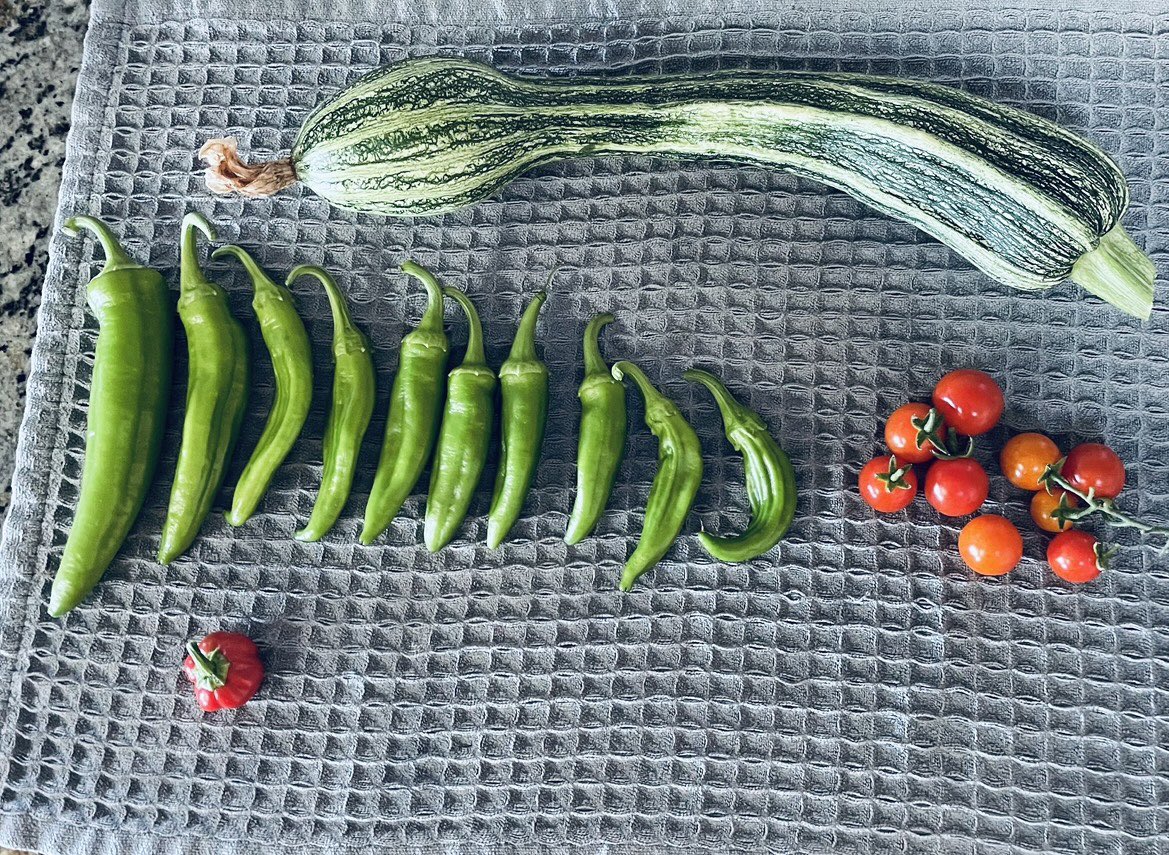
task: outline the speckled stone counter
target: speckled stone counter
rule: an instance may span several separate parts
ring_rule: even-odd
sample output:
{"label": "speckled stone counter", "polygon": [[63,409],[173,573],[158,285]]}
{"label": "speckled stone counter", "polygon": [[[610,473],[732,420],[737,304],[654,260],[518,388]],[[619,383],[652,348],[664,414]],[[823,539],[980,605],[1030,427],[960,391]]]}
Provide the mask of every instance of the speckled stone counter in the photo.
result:
{"label": "speckled stone counter", "polygon": [[36,328],[36,315],[46,265],[49,234],[55,213],[74,88],[88,16],[88,3],[57,0],[29,0],[25,2],[0,0],[0,239],[0,486],[0,521],[7,511],[17,432],[24,409],[26,372]]}

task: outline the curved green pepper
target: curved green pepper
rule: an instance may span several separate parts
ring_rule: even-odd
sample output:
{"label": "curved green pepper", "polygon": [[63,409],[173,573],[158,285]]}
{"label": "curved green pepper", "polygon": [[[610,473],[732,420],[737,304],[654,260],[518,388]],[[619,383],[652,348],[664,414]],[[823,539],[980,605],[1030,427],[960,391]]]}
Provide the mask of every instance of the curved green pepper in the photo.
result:
{"label": "curved green pepper", "polygon": [[466,314],[469,325],[468,341],[463,363],[450,372],[445,405],[433,467],[425,516],[424,541],[432,553],[450,542],[465,517],[487,459],[494,411],[495,374],[486,364],[480,319],[470,299],[460,291],[447,287],[443,293],[456,301]]}
{"label": "curved green pepper", "polygon": [[583,344],[585,375],[578,391],[581,409],[577,462],[577,492],[564,539],[567,544],[575,544],[591,533],[607,505],[624,453],[627,430],[626,398],[624,384],[612,376],[600,353],[598,340],[601,329],[614,321],[614,315],[606,313],[595,316],[586,327]]}
{"label": "curved green pepper", "polygon": [[203,216],[192,211],[184,217],[182,225],[179,312],[186,333],[189,358],[186,406],[180,449],[158,556],[160,563],[169,564],[192,544],[223,481],[242,423],[249,385],[248,343],[242,325],[230,312],[225,290],[206,278],[199,266],[195,248],[195,229],[214,241],[215,232]]}
{"label": "curved green pepper", "polygon": [[90,390],[85,453],[76,512],[50,592],[49,613],[57,618],[75,607],[96,585],[122,545],[140,511],[157,466],[165,424],[173,357],[173,309],[166,284],[160,273],[137,264],[124,251],[105,224],[89,216],[68,218],[63,228],[75,236],[82,227],[97,234],[107,257],[103,269],[87,286],[87,301],[99,325]]}
{"label": "curved green pepper", "polygon": [[510,352],[499,372],[502,405],[501,422],[502,450],[492,503],[488,514],[487,545],[494,550],[500,545],[518,518],[536,472],[545,431],[549,392],[549,373],[547,367],[537,356],[535,349],[535,331],[539,313],[547,297],[546,291],[540,291],[534,297],[523,314]]}
{"label": "curved green pepper", "polygon": [[308,524],[294,535],[297,540],[311,542],[321,539],[332,527],[340,515],[349,496],[356,469],[361,444],[371,419],[376,391],[375,374],[370,344],[365,335],[353,324],[343,297],[333,278],[319,266],[303,265],[292,270],[286,279],[289,284],[301,275],[312,275],[323,285],[329,301],[334,323],[333,352],[335,364],[331,407],[324,440],[322,481]]}
{"label": "curved green pepper", "polygon": [[684,379],[702,384],[711,392],[720,410],[727,439],[743,455],[748,497],[753,517],[743,533],[730,537],[716,537],[704,531],[699,534],[699,541],[714,558],[728,562],[742,562],[758,557],[778,543],[793,521],[796,503],[796,485],[794,471],[788,457],[768,431],[765,423],[757,414],[738,402],[715,375],[700,369],[690,369],[683,373]]}
{"label": "curved green pepper", "polygon": [[267,491],[278,468],[284,461],[301,432],[311,405],[313,386],[312,353],[307,331],[296,309],[291,292],[284,286],[273,281],[245,250],[235,245],[227,245],[214,250],[212,259],[234,256],[246,269],[252,282],[254,293],[252,304],[272,363],[275,380],[275,396],[265,427],[235,487],[231,508],[225,516],[231,526],[240,526],[253,514]]}
{"label": "curved green pepper", "polygon": [[390,524],[417,483],[435,446],[445,393],[444,382],[449,352],[449,342],[443,327],[443,293],[440,285],[431,273],[413,261],[402,264],[402,271],[420,280],[428,291],[428,305],[418,328],[406,335],[401,342],[398,370],[393,383],[382,448],[373,486],[366,506],[361,542],[370,545]]}
{"label": "curved green pepper", "polygon": [[674,404],[654,387],[643,372],[631,362],[621,361],[613,365],[612,374],[618,381],[627,375],[634,380],[645,401],[645,423],[659,440],[659,466],[650,491],[639,542],[627,561],[619,585],[621,591],[629,591],[637,579],[663,557],[676,539],[689,512],[701,482],[703,466],[700,442],[695,432]]}

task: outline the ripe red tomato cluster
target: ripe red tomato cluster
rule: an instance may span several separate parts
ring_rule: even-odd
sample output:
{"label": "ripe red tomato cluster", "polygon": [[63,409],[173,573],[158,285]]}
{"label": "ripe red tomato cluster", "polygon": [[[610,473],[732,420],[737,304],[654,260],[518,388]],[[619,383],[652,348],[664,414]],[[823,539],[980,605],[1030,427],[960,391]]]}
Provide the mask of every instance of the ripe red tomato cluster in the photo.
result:
{"label": "ripe red tomato cluster", "polygon": [[[933,390],[932,406],[922,403],[908,403],[896,409],[885,424],[884,439],[892,455],[875,458],[861,470],[859,485],[864,500],[877,511],[892,512],[909,506],[918,491],[918,476],[913,466],[925,467],[924,492],[927,502],[941,514],[955,518],[976,513],[989,496],[990,480],[983,466],[969,456],[973,443],[968,439],[964,449],[958,450],[959,438],[980,436],[992,430],[1001,419],[1005,402],[1001,388],[986,372],[964,368],[945,375]],[[1022,539],[1014,525],[999,516],[979,516],[964,528],[958,546],[968,564],[978,572],[995,576],[1006,572],[1017,564],[1022,554]]]}
{"label": "ripe red tomato cluster", "polygon": [[[998,425],[1004,409],[1004,394],[996,382],[985,372],[963,368],[943,376],[933,391],[932,404],[908,403],[896,409],[885,424],[884,437],[891,454],[876,457],[862,468],[859,478],[860,494],[871,507],[882,512],[897,512],[909,506],[918,492],[921,473],[914,469],[924,467],[924,494],[928,503],[944,516],[959,517],[975,514],[989,497],[989,477],[981,464],[971,458],[972,440],[959,449],[959,439],[984,435]],[[1062,461],[1059,447],[1046,435],[1025,432],[1008,440],[1000,455],[1001,471],[1013,485],[1034,492],[1030,514],[1039,528],[1056,534],[1048,549],[1048,561],[1057,575],[1070,582],[1087,582],[1099,575],[1105,558],[1096,537],[1073,529],[1067,514],[1082,506],[1076,493],[1108,500],[1119,494],[1125,482],[1124,464],[1109,447],[1091,442],[1076,447]],[[981,575],[1003,575],[1015,567],[1023,556],[1023,540],[1016,525],[1000,515],[980,515],[966,523],[959,536],[959,551],[967,566]],[[1067,490],[1053,485],[1052,472],[1065,482]]]}
{"label": "ripe red tomato cluster", "polygon": [[[1047,548],[1048,562],[1057,576],[1069,582],[1082,583],[1095,579],[1105,567],[1107,556],[1096,537],[1086,532],[1071,530],[1073,523],[1066,514],[1083,506],[1077,492],[1096,499],[1112,499],[1120,494],[1126,479],[1124,463],[1114,450],[1100,443],[1084,443],[1073,448],[1061,462],[1061,453],[1055,442],[1041,433],[1023,433],[1011,438],[1004,446],[1000,455],[1000,466],[1005,477],[1015,486],[1034,493],[1030,505],[1031,517],[1039,529],[1056,534]],[[1053,472],[1075,492],[1060,488],[1051,477]]]}

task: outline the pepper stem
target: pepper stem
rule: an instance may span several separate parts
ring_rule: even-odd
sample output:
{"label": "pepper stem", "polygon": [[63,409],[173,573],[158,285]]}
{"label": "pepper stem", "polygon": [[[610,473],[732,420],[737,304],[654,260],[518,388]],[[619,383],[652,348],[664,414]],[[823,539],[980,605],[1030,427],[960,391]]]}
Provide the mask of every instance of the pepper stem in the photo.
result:
{"label": "pepper stem", "polygon": [[509,355],[508,360],[512,362],[532,362],[538,360],[535,348],[535,332],[539,313],[547,298],[547,292],[542,290],[535,295],[526,308],[521,318]]}
{"label": "pepper stem", "polygon": [[428,292],[428,304],[421,321],[417,329],[424,332],[442,332],[444,313],[442,288],[434,275],[427,269],[412,261],[406,261],[401,266],[402,272],[421,281]]}
{"label": "pepper stem", "polygon": [[623,381],[626,375],[635,383],[644,399],[647,412],[656,405],[666,404],[673,407],[672,402],[654,386],[642,370],[632,362],[624,360],[615,363],[611,370],[612,376],[619,381]]}
{"label": "pepper stem", "polygon": [[324,288],[329,302],[334,324],[334,339],[337,341],[356,331],[344,298],[339,287],[333,277],[324,269],[315,265],[299,265],[287,275],[286,284],[290,285],[294,281],[301,276],[307,275],[317,279]]}
{"label": "pepper stem", "polygon": [[610,371],[600,352],[599,337],[601,330],[607,325],[615,321],[615,316],[611,313],[603,313],[595,316],[590,320],[584,332],[583,343],[585,372],[586,376],[602,374],[609,375]]}
{"label": "pepper stem", "polygon": [[199,263],[196,247],[195,230],[201,231],[210,240],[216,240],[217,236],[213,227],[203,215],[194,211],[186,213],[182,221],[182,227],[180,258],[180,290],[188,290],[196,283],[202,283],[207,281]]}
{"label": "pepper stem", "polygon": [[142,267],[128,255],[105,223],[98,219],[87,215],[72,216],[64,222],[63,229],[72,236],[78,235],[83,228],[88,230],[95,234],[102,245],[105,256],[105,264],[100,274],[111,273],[118,270],[132,268],[140,269]]}
{"label": "pepper stem", "polygon": [[244,267],[249,275],[255,292],[267,289],[279,292],[279,287],[266,272],[252,257],[248,252],[241,247],[229,244],[215,249],[210,258],[218,260],[228,256],[236,258]]}
{"label": "pepper stem", "polygon": [[1152,311],[1156,270],[1151,260],[1133,241],[1121,225],[1117,225],[1101,238],[1097,247],[1084,254],[1073,265],[1070,278],[1085,289],[1127,313],[1141,319],[1148,319]]}
{"label": "pepper stem", "polygon": [[217,648],[210,656],[205,654],[196,642],[188,642],[187,650],[193,661],[197,686],[201,688],[213,691],[226,685],[228,671],[230,663]]}
{"label": "pepper stem", "polygon": [[450,287],[443,287],[443,293],[457,302],[467,317],[469,328],[466,350],[462,364],[467,366],[486,365],[481,322],[478,314],[473,304],[464,292]]}
{"label": "pepper stem", "polygon": [[683,372],[683,378],[688,381],[698,383],[706,387],[710,392],[719,408],[725,425],[729,426],[742,421],[746,407],[736,400],[719,378],[710,372],[702,369],[692,368]]}

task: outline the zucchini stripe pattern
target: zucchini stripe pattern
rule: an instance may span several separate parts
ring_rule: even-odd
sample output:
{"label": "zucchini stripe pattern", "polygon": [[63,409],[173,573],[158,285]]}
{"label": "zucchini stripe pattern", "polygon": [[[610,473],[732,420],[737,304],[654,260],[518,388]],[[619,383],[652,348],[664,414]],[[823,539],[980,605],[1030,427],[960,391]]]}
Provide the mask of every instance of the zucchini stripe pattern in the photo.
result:
{"label": "zucchini stripe pattern", "polygon": [[777,166],[830,185],[939,239],[997,281],[1025,290],[1043,289],[1070,278],[1132,315],[1150,315],[1155,270],[1118,223],[1128,204],[1128,187],[1117,165],[1095,145],[1037,116],[933,83],[846,73],[739,71],[678,76],[610,78],[537,78],[512,76],[466,59],[435,57],[407,61],[375,71],[314,111],[302,126],[289,160],[249,166],[240,161],[231,140],[213,140],[203,147],[211,189],[265,195],[297,180],[339,207],[394,216],[438,215],[481,201],[536,165],[575,156],[632,153],[729,160]]}

